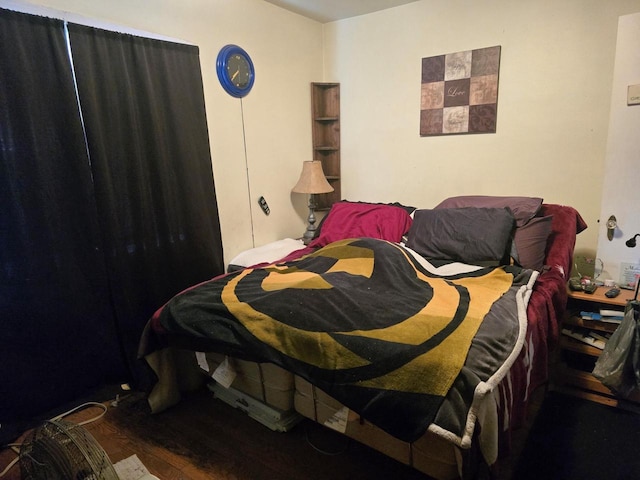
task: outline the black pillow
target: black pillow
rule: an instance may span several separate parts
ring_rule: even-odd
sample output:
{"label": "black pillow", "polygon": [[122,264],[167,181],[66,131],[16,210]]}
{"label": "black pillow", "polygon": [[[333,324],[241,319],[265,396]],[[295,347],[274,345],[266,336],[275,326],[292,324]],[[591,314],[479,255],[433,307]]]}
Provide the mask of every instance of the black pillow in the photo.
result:
{"label": "black pillow", "polygon": [[509,264],[509,257],[512,236],[515,226],[515,219],[509,208],[485,208],[465,207],[428,210],[420,209],[415,211],[414,219],[408,234],[407,246],[428,259],[459,261],[465,263],[479,265],[498,265]]}

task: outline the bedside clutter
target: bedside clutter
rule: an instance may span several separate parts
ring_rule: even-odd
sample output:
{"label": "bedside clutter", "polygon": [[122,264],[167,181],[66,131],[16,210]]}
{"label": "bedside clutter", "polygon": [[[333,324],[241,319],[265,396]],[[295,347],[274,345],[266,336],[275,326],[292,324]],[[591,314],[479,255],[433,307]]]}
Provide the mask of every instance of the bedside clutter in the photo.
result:
{"label": "bedside clutter", "polygon": [[[602,353],[598,358],[593,372],[594,376],[619,396],[626,398],[630,398],[634,396],[640,396],[640,303],[635,300],[628,303],[624,311],[620,324],[607,341]],[[606,318],[601,310],[602,319]]]}
{"label": "bedside clutter", "polygon": [[591,294],[585,291],[568,289],[567,311],[562,323],[562,334],[560,340],[558,356],[553,383],[558,390],[607,405],[640,411],[640,395],[636,394],[627,399],[619,398],[591,373],[608,340],[620,324],[627,303],[633,299],[634,292],[629,290],[621,290],[619,294],[612,298],[605,294],[612,288],[609,286],[599,286]]}

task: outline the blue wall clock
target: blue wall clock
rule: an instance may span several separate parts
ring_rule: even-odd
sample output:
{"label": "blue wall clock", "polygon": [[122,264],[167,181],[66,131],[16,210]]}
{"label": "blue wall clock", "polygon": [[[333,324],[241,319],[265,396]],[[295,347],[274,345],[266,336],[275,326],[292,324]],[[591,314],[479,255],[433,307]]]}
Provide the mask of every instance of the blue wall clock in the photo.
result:
{"label": "blue wall clock", "polygon": [[255,72],[253,63],[249,55],[240,46],[230,44],[223,47],[220,51],[217,57],[216,68],[218,77],[221,84],[225,91],[234,97],[241,98],[245,96],[249,93],[253,86],[255,78]]}

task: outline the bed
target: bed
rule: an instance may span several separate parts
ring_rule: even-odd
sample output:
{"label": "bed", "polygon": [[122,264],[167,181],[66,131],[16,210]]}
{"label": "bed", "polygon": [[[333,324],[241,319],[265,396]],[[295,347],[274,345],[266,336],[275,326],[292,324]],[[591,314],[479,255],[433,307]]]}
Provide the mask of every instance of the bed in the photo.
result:
{"label": "bed", "polygon": [[154,370],[158,380],[148,396],[152,411],[159,411],[179,401],[181,389],[192,388],[202,381],[202,351],[245,362],[274,366],[292,376],[291,404],[300,414],[338,430],[437,479],[476,478],[482,473],[490,476],[502,455],[508,455],[511,432],[525,421],[530,394],[548,380],[548,354],[558,340],[558,325],[566,304],[566,283],[570,272],[576,235],[587,226],[573,207],[542,203],[542,198],[465,196],[448,198],[432,209],[417,209],[403,205],[343,201],[335,204],[319,225],[319,235],[306,247],[295,243],[275,253],[263,252],[226,274],[183,291],[160,308],[146,326],[140,345],[140,354]]}

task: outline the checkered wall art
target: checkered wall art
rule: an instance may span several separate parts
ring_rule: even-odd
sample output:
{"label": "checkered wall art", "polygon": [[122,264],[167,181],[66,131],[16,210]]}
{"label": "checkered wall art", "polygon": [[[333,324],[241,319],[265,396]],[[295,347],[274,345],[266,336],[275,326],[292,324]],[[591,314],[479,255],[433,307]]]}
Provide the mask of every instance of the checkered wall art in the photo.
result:
{"label": "checkered wall art", "polygon": [[501,46],[485,48],[423,58],[422,63],[420,122],[420,136],[428,136],[455,134],[496,133],[499,70]]}

